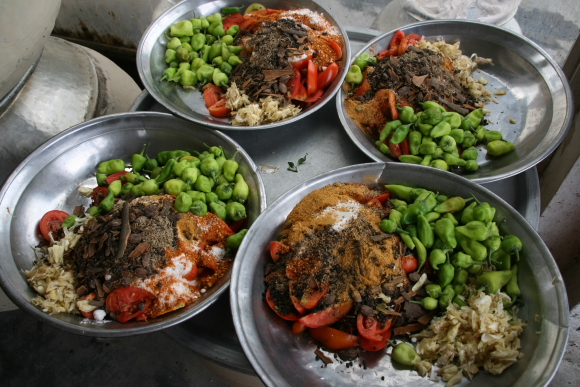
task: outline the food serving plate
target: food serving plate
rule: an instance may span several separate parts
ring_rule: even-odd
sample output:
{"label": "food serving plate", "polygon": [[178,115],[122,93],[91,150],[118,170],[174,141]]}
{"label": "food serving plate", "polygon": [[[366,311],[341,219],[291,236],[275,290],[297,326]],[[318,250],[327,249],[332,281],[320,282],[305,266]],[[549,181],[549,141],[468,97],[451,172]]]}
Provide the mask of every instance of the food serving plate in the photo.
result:
{"label": "food serving plate", "polygon": [[33,248],[40,241],[36,238],[39,221],[47,211],[57,209],[71,213],[75,206],[82,204],[88,209],[91,200],[81,196],[77,191],[80,186],[96,187],[96,166],[102,161],[121,157],[128,162],[132,154],[140,152],[144,144],[148,144],[147,153],[151,157],[164,150],[177,150],[202,151],[208,148],[203,144],[222,146],[227,156],[238,152],[239,171],[250,187],[250,195],[247,203],[248,225],[252,225],[266,206],[265,192],[262,180],[252,160],[238,144],[220,132],[209,129],[164,113],[148,113],[140,112],[110,115],[88,121],[66,130],[40,146],[21,163],[7,180],[0,191],[0,238],[0,284],[5,292],[15,304],[33,316],[55,327],[77,334],[102,337],[116,337],[147,333],[173,326],[199,313],[216,301],[229,285],[231,272],[227,274],[194,303],[184,308],[147,321],[122,323],[111,321],[103,323],[64,313],[49,316],[29,302],[37,294],[28,284],[22,271],[30,269],[35,259]]}
{"label": "food serving plate", "polygon": [[500,376],[493,376],[480,372],[471,383],[465,378],[460,385],[485,386],[546,386],[555,373],[563,355],[567,341],[569,312],[566,292],[561,275],[553,258],[542,240],[526,220],[502,199],[487,189],[458,175],[428,167],[398,163],[368,163],[338,169],[315,177],[297,186],[282,196],[266,209],[248,232],[241,246],[233,269],[230,294],[234,325],[244,352],[259,377],[267,386],[318,386],[358,385],[373,386],[436,385],[433,381],[419,376],[416,371],[401,368],[391,363],[389,348],[378,352],[366,352],[350,366],[329,354],[334,362],[325,366],[314,354],[317,344],[291,332],[291,323],[281,319],[269,308],[264,299],[264,270],[269,260],[269,244],[279,233],[288,214],[308,193],[334,183],[363,183],[369,185],[404,184],[464,197],[474,195],[497,209],[500,230],[505,234],[515,234],[522,240],[524,248],[521,252],[519,282],[525,304],[518,316],[527,323],[521,338],[523,357]]}
{"label": "food serving plate", "polygon": [[[571,123],[573,110],[571,89],[565,75],[557,64],[544,50],[527,38],[502,28],[477,22],[454,20],[437,20],[416,23],[400,28],[407,34],[418,34],[431,41],[442,39],[447,43],[460,42],[460,49],[464,55],[470,56],[475,53],[480,57],[493,59],[493,65],[480,65],[473,75],[476,80],[483,76],[489,83],[485,87],[493,93],[502,90],[508,94],[496,96],[498,103],[490,102],[483,107],[491,111],[485,118],[489,121],[488,130],[501,130],[505,140],[515,143],[515,151],[494,159],[486,157],[485,146],[479,145],[480,153],[477,160],[480,167],[478,171],[463,176],[478,183],[485,183],[515,175],[536,165],[554,151],[563,139]],[[371,137],[366,135],[348,115],[344,105],[345,93],[342,88],[337,97],[337,108],[340,119],[349,136],[358,147],[374,160],[389,162],[395,161],[380,152]],[[391,31],[372,40],[352,58],[366,52],[374,55],[387,48],[395,31]]]}
{"label": "food serving plate", "polygon": [[[230,0],[208,2],[201,0],[186,0],[171,8],[152,23],[142,36],[137,53],[137,66],[140,77],[145,87],[155,99],[173,113],[188,120],[217,129],[228,130],[248,130],[267,129],[277,127],[291,123],[311,114],[332,99],[341,86],[347,71],[346,62],[343,60],[336,78],[320,99],[295,117],[274,123],[255,126],[232,126],[228,118],[217,118],[210,115],[200,91],[184,89],[179,85],[161,80],[164,71],[167,67],[165,60],[165,55],[167,40],[165,33],[171,25],[179,21],[201,16],[207,16],[220,11],[221,7],[248,5],[252,2],[243,3]],[[344,41],[343,58],[350,58],[350,48],[347,34],[343,28],[331,14],[322,6],[311,0],[264,0],[259,3],[268,8],[282,10],[307,9],[323,14],[339,31]]]}

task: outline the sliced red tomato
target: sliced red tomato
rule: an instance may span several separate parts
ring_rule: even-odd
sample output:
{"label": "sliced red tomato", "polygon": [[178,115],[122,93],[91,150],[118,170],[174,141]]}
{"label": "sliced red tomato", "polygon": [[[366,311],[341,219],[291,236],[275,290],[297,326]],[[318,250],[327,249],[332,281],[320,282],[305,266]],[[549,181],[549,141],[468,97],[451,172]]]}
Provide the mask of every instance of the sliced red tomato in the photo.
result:
{"label": "sliced red tomato", "polygon": [[383,338],[381,341],[375,341],[362,337],[359,342],[360,347],[365,350],[370,351],[378,351],[384,348],[388,345],[388,341],[391,336],[392,332],[390,329],[382,334]]}
{"label": "sliced red tomato", "polygon": [[387,50],[384,50],[378,53],[376,57],[377,57],[377,60],[381,60],[387,57],[396,56],[397,56],[398,52],[398,46],[396,46]]}
{"label": "sliced red tomato", "polygon": [[331,48],[335,51],[335,53],[337,56],[337,60],[342,58],[342,50],[338,43],[330,39],[325,39],[329,44]]}
{"label": "sliced red tomato", "polygon": [[226,31],[231,27],[234,25],[239,25],[244,22],[244,18],[242,14],[238,13],[234,13],[236,14],[231,14],[229,15],[222,21],[223,25],[224,31]]}
{"label": "sliced red tomato", "polygon": [[380,323],[377,325],[377,329],[376,333],[382,335],[387,332],[391,328],[392,324],[392,320],[387,320],[381,328]]}
{"label": "sliced red tomato", "polygon": [[270,290],[269,288],[266,294],[266,300],[271,309],[280,317],[286,320],[290,321],[294,321],[299,320],[300,317],[296,314],[295,313],[285,314],[286,315],[281,314],[275,304],[275,302],[271,295]]}
{"label": "sliced red tomato", "polygon": [[[80,298],[80,300],[86,300],[90,301],[95,299],[96,297],[96,293],[93,292]],[[80,311],[83,316],[84,317],[90,319],[94,319],[94,311],[88,312]]]}
{"label": "sliced red tomato", "polygon": [[270,244],[270,254],[272,259],[276,262],[280,259],[281,255],[288,253],[290,250],[289,246],[277,241],[271,241]]}
{"label": "sliced red tomato", "polygon": [[314,62],[310,61],[309,61],[307,66],[307,92],[308,96],[311,96],[315,94],[318,89],[318,67]]}
{"label": "sliced red tomato", "polygon": [[307,312],[307,309],[302,306],[301,304],[301,300],[298,298],[292,295],[290,296],[294,306],[299,313],[300,314],[302,315]]}
{"label": "sliced red tomato", "polygon": [[294,69],[299,70],[301,70],[308,67],[308,63],[312,60],[312,55],[308,55],[307,57],[291,63]]}
{"label": "sliced red tomato", "polygon": [[390,198],[390,192],[387,192],[377,197],[372,199],[365,204],[368,206],[383,206],[386,201]]}
{"label": "sliced red tomato", "polygon": [[324,90],[333,82],[337,75],[339,70],[339,66],[335,63],[332,63],[323,71],[318,75],[318,90]]}
{"label": "sliced red tomato", "polygon": [[289,98],[295,100],[302,101],[306,100],[308,96],[306,89],[301,82],[301,76],[299,70],[295,70],[294,77],[288,81],[287,86],[290,90],[289,94]]}
{"label": "sliced red tomato", "polygon": [[101,186],[94,188],[92,193],[91,195],[92,201],[94,206],[98,206],[102,200],[106,197],[108,192],[108,188],[106,187]]}
{"label": "sliced red tomato", "polygon": [[195,279],[197,277],[198,273],[198,268],[197,264],[194,263],[190,272],[186,275],[184,277],[186,280],[191,281]]}
{"label": "sliced red tomato", "polygon": [[331,350],[338,350],[355,347],[358,345],[359,339],[357,336],[329,327],[322,327],[318,328],[310,328],[309,331],[310,335],[323,346]]}
{"label": "sliced red tomato", "polygon": [[409,39],[413,39],[418,41],[421,40],[421,36],[417,34],[410,34],[406,36]]}
{"label": "sliced red tomato", "polygon": [[203,95],[206,105],[207,108],[209,108],[216,104],[221,98],[222,93],[221,89],[217,86],[213,84],[207,84],[205,88],[204,86],[204,91]]}
{"label": "sliced red tomato", "polygon": [[296,334],[301,334],[305,332],[307,328],[306,326],[299,321],[295,321],[293,324],[292,328],[292,332]]}
{"label": "sliced red tomato", "polygon": [[208,109],[210,113],[213,117],[227,117],[230,113],[231,111],[232,110],[226,107],[227,100],[223,99],[217,102],[212,106],[208,108]]}
{"label": "sliced red tomato", "polygon": [[108,184],[111,184],[113,181],[120,180],[122,176],[128,173],[127,171],[123,171],[112,174],[105,179]]}
{"label": "sliced red tomato", "polygon": [[402,270],[406,273],[410,273],[418,269],[418,260],[412,255],[406,255],[401,258],[401,266]]}
{"label": "sliced red tomato", "polygon": [[39,225],[40,230],[43,236],[47,241],[51,241],[50,234],[56,241],[57,235],[57,231],[62,228],[62,224],[69,214],[63,211],[57,210],[53,210],[46,213],[41,219]]}
{"label": "sliced red tomato", "polygon": [[402,151],[400,144],[392,144],[389,140],[393,137],[394,133],[391,133],[387,141],[387,145],[388,145],[390,150],[394,157],[398,158],[399,157],[403,154]]}
{"label": "sliced red tomato", "polygon": [[304,100],[304,102],[309,103],[313,103],[319,100],[322,96],[324,92],[324,90],[323,89],[319,89],[311,96]]}
{"label": "sliced red tomato", "polygon": [[404,37],[399,45],[398,51],[398,55],[403,55],[407,51],[409,46],[409,42],[407,37]]}
{"label": "sliced red tomato", "polygon": [[353,305],[353,300],[348,301],[341,304],[333,305],[319,312],[314,313],[304,316],[300,320],[303,324],[310,328],[318,328],[327,326],[333,324],[338,321],[346,315],[352,309]]}
{"label": "sliced red tomato", "polygon": [[258,22],[256,19],[250,16],[251,17],[244,17],[245,20],[238,26],[240,26],[240,30],[251,30],[253,26],[257,24]]}
{"label": "sliced red tomato", "polygon": [[405,33],[401,30],[397,30],[393,36],[389,44],[389,48],[392,48],[398,46],[405,36]]}
{"label": "sliced red tomato", "polygon": [[411,155],[410,148],[408,137],[406,137],[400,145],[401,145],[401,150],[403,155]]}
{"label": "sliced red tomato", "polygon": [[377,333],[378,321],[374,317],[366,316],[359,314],[357,317],[357,328],[360,335],[365,338],[372,341],[382,341],[384,337]]}
{"label": "sliced red tomato", "polygon": [[246,220],[247,219],[243,219],[235,222],[233,222],[228,225],[233,232],[236,233],[240,230],[241,230]]}
{"label": "sliced red tomato", "polygon": [[106,299],[106,307],[107,311],[112,317],[121,322],[126,322],[134,318],[137,320],[146,320],[151,310],[151,306],[156,297],[154,294],[144,289],[133,287],[124,287],[116,289],[109,294]]}
{"label": "sliced red tomato", "polygon": [[364,95],[367,91],[371,90],[371,86],[369,81],[366,79],[364,79],[361,85],[360,85],[355,93],[355,96],[360,96]]}
{"label": "sliced red tomato", "polygon": [[308,310],[312,309],[317,306],[320,301],[328,291],[329,287],[328,286],[321,289],[311,290],[307,290],[303,295],[300,301],[301,306]]}

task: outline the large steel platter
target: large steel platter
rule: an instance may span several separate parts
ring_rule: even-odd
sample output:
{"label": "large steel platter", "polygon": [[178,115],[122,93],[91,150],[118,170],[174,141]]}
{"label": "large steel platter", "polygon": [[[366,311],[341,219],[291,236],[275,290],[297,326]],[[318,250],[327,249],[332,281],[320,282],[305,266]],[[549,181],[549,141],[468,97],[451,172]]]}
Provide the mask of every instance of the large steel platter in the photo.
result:
{"label": "large steel platter", "polygon": [[465,378],[459,385],[486,386],[544,386],[551,380],[561,360],[567,343],[569,311],[566,292],[560,272],[548,249],[531,225],[505,201],[489,190],[458,175],[428,167],[399,163],[368,163],[334,170],[308,180],[286,193],[271,204],[252,226],[241,245],[234,266],[230,288],[231,307],[235,328],[244,351],[258,376],[267,386],[336,386],[359,384],[373,386],[436,385],[432,380],[420,377],[416,371],[395,367],[385,351],[363,353],[349,368],[349,362],[338,361],[325,365],[315,356],[316,342],[291,332],[291,325],[277,316],[263,300],[265,290],[264,275],[266,266],[271,260],[268,247],[271,240],[275,240],[291,210],[310,192],[338,182],[371,184],[402,184],[425,188],[449,195],[467,197],[474,195],[497,209],[496,216],[502,220],[498,225],[502,234],[513,234],[519,236],[524,245],[519,263],[519,280],[524,304],[518,316],[528,323],[520,338],[524,357],[498,377],[481,372],[471,382]]}

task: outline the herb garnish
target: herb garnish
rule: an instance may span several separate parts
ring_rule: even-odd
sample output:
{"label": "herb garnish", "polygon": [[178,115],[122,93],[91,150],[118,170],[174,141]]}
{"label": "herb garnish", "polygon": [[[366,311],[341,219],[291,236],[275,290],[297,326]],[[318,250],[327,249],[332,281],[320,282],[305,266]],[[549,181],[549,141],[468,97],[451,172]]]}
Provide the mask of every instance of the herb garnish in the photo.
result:
{"label": "herb garnish", "polygon": [[302,158],[299,159],[297,165],[296,165],[292,162],[288,162],[289,168],[286,169],[293,172],[298,172],[298,166],[302,164],[306,161],[306,157],[308,154],[307,152],[306,155]]}

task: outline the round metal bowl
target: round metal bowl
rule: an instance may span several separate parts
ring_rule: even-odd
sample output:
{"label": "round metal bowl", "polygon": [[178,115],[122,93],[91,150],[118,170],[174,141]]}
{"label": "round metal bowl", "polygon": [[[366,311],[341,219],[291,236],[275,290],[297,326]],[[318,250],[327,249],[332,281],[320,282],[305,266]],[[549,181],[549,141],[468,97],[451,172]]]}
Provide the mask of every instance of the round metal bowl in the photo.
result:
{"label": "round metal bowl", "polygon": [[[185,90],[181,86],[161,80],[164,71],[167,67],[165,60],[165,55],[167,40],[165,33],[171,25],[179,21],[201,16],[206,16],[220,11],[221,7],[232,6],[237,6],[241,4],[232,0],[207,2],[202,0],[187,0],[178,4],[166,12],[151,24],[142,36],[137,53],[137,66],[140,77],[145,87],[154,98],[171,112],[188,120],[217,129],[228,130],[253,130],[274,128],[294,122],[314,112],[332,99],[340,87],[346,75],[347,68],[345,59],[341,63],[339,72],[335,80],[327,89],[322,98],[293,118],[269,124],[254,126],[234,126],[230,124],[229,118],[220,118],[212,117],[207,109],[201,92],[192,90]],[[268,8],[288,10],[301,9],[307,9],[323,14],[339,31],[344,40],[343,57],[350,58],[350,47],[346,31],[326,9],[312,0],[265,0],[259,2]]]}
{"label": "round metal bowl", "polygon": [[460,176],[433,168],[399,163],[370,163],[343,168],[320,175],[301,184],[282,196],[266,209],[250,229],[241,246],[233,269],[230,294],[234,325],[244,351],[259,377],[267,386],[318,386],[359,385],[371,386],[434,385],[429,379],[420,377],[417,372],[395,368],[385,350],[365,353],[348,368],[347,362],[337,361],[324,367],[315,354],[316,344],[291,332],[291,324],[275,315],[264,300],[264,270],[270,259],[268,245],[282,229],[284,221],[290,212],[308,193],[336,182],[374,184],[405,184],[464,197],[475,195],[497,209],[498,216],[505,219],[498,224],[502,233],[516,234],[524,242],[520,262],[519,283],[525,303],[518,316],[528,323],[521,337],[523,358],[496,377],[482,372],[469,383],[465,378],[460,385],[483,386],[545,386],[551,380],[562,358],[567,343],[569,311],[566,292],[561,275],[554,260],[546,246],[528,222],[502,199],[487,189]]}
{"label": "round metal bowl", "polygon": [[[478,161],[480,167],[478,171],[463,175],[469,179],[481,184],[515,175],[536,165],[554,151],[563,139],[571,124],[573,112],[572,93],[568,82],[560,67],[544,50],[527,38],[499,27],[470,21],[450,20],[437,20],[416,23],[400,28],[407,34],[415,33],[429,40],[443,39],[447,43],[459,42],[463,54],[469,56],[474,53],[480,57],[493,59],[493,65],[482,65],[473,75],[476,80],[483,76],[490,83],[485,87],[493,93],[502,90],[508,93],[497,97],[498,103],[489,102],[484,107],[492,112],[485,116],[490,122],[489,130],[501,130],[506,140],[515,143],[515,151],[501,157],[491,159],[486,156],[485,146],[481,146]],[[366,135],[348,115],[344,106],[345,93],[342,89],[337,96],[337,108],[340,119],[349,136],[360,149],[374,160],[389,162],[394,161],[378,150],[373,139]],[[353,58],[365,52],[375,55],[380,51],[386,49],[395,31],[391,31],[374,39],[358,52]],[[515,125],[509,122],[513,118]]]}
{"label": "round metal bowl", "polygon": [[184,308],[144,322],[129,322],[124,324],[115,321],[104,323],[90,322],[76,315],[62,313],[55,315],[47,315],[29,302],[37,294],[27,283],[21,271],[30,269],[35,258],[32,247],[38,244],[36,229],[43,214],[50,210],[58,209],[70,212],[78,204],[90,205],[90,201],[78,193],[79,186],[96,186],[95,169],[100,161],[122,157],[128,161],[132,153],[139,153],[144,144],[148,144],[148,154],[152,156],[163,150],[179,149],[204,151],[206,144],[222,146],[228,156],[238,152],[239,170],[251,188],[247,208],[249,225],[253,223],[266,206],[265,192],[262,180],[252,160],[238,144],[220,132],[209,129],[163,113],[127,113],[106,116],[88,121],[66,130],[40,146],[23,161],[6,181],[0,192],[0,205],[3,210],[0,217],[0,253],[3,258],[0,263],[0,285],[14,303],[34,317],[63,330],[78,334],[102,337],[116,337],[147,333],[173,326],[201,312],[215,301],[228,288],[231,272],[211,288],[196,302]]}

